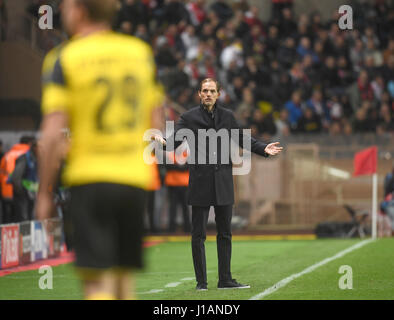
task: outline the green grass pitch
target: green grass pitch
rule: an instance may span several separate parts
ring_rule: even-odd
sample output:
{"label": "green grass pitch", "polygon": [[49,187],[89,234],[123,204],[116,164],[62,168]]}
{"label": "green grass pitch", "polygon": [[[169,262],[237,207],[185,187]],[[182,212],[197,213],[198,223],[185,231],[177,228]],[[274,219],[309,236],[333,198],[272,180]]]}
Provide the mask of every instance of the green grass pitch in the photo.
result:
{"label": "green grass pitch", "polygon": [[[306,268],[358,243],[360,239],[320,239],[316,240],[253,240],[233,241],[232,274],[239,282],[250,284],[251,289],[227,290],[218,290],[216,243],[212,241],[206,241],[208,281],[208,291],[196,292],[190,242],[166,242],[147,248],[145,256],[146,268],[137,274],[137,299],[160,300],[218,300],[249,299],[285,278],[302,271]],[[369,300],[394,299],[394,237],[374,241],[295,279],[282,288],[263,298],[265,299],[284,300],[346,300],[365,299]],[[15,273],[0,278],[0,299],[24,300],[67,299],[83,299],[79,280],[71,263],[53,268],[53,289],[41,290],[38,285],[41,275],[38,270]],[[339,280],[344,275],[339,273],[339,269],[343,264],[352,267],[353,289],[339,289]]]}

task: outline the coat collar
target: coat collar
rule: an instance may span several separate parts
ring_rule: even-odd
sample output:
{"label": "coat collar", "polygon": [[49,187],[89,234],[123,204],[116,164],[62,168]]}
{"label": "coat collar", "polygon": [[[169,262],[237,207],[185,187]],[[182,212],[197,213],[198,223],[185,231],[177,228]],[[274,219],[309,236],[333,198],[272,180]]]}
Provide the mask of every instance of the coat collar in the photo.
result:
{"label": "coat collar", "polygon": [[208,111],[202,103],[200,103],[200,108],[205,112],[211,115],[212,113],[215,114],[216,114],[217,106],[218,108],[217,103],[215,103],[213,108],[212,111]]}

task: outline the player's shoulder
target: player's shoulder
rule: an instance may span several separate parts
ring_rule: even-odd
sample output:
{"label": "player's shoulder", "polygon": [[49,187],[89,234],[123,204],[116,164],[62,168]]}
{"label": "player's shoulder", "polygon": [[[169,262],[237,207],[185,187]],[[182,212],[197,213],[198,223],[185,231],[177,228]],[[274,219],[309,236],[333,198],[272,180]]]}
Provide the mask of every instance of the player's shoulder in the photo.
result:
{"label": "player's shoulder", "polygon": [[51,49],[45,56],[43,63],[43,67],[42,68],[44,73],[48,72],[48,71],[52,70],[56,62],[60,57],[63,50],[67,45],[68,41],[65,41]]}

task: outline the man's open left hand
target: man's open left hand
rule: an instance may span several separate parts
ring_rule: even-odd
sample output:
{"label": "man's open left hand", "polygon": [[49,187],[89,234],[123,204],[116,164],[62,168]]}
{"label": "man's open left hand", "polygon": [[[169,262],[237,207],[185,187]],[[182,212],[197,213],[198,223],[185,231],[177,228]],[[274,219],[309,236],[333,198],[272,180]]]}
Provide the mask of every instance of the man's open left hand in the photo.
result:
{"label": "man's open left hand", "polygon": [[280,153],[283,149],[284,148],[279,146],[280,142],[275,142],[267,145],[265,149],[265,152],[270,155],[276,155]]}

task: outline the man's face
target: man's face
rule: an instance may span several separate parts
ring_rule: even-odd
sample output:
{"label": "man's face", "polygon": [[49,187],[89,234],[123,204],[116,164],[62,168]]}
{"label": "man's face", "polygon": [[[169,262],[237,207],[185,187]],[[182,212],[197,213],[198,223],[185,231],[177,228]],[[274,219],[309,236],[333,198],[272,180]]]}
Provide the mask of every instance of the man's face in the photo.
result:
{"label": "man's face", "polygon": [[217,89],[216,83],[213,81],[203,82],[201,89],[198,93],[200,98],[203,105],[209,108],[211,108],[216,102],[216,101],[220,95],[220,94]]}

